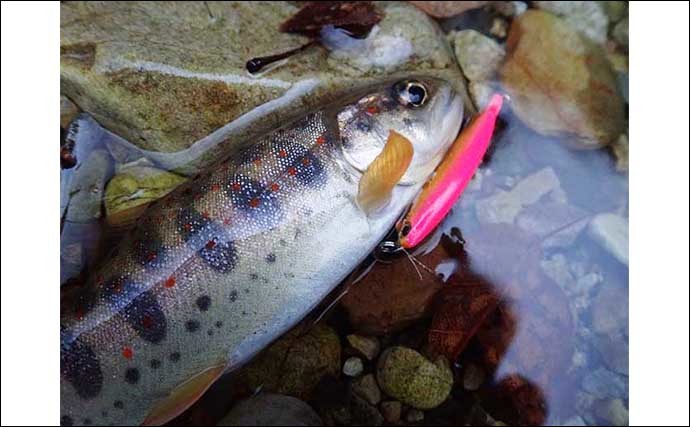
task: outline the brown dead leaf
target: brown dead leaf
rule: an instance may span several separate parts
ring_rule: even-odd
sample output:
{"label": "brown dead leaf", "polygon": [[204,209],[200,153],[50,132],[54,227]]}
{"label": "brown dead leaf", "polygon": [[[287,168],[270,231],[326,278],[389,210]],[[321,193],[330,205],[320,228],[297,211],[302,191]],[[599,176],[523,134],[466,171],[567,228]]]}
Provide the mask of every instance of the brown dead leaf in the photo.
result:
{"label": "brown dead leaf", "polygon": [[301,34],[313,38],[317,38],[322,28],[329,25],[346,30],[355,37],[360,38],[365,37],[374,25],[378,23],[383,17],[382,12],[375,7],[372,2],[366,1],[345,2],[335,1],[315,1],[306,3],[300,10],[281,25],[280,31],[284,32]]}

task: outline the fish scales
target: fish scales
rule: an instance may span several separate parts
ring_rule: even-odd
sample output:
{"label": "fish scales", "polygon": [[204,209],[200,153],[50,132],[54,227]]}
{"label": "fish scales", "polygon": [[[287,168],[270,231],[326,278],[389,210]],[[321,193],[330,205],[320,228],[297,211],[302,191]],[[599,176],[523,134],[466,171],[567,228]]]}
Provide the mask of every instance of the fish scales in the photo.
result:
{"label": "fish scales", "polygon": [[[265,136],[235,158],[229,158],[206,173],[202,173],[151,206],[85,285],[83,294],[65,310],[61,320],[61,391],[62,423],[141,424],[153,408],[177,387],[211,366],[222,365],[231,370],[241,365],[307,314],[369,253],[420,189],[423,179],[396,190],[385,211],[373,216],[365,214],[355,201],[362,171],[348,159],[347,149],[362,130],[362,120],[367,121],[373,146],[379,147],[386,127],[396,126],[401,103],[388,85],[374,96],[351,96],[353,101],[312,113]],[[427,84],[446,100],[434,110],[456,108],[459,101],[444,84],[433,81]],[[379,122],[372,118],[372,104],[383,111]],[[438,150],[448,145],[454,135],[444,136]]]}

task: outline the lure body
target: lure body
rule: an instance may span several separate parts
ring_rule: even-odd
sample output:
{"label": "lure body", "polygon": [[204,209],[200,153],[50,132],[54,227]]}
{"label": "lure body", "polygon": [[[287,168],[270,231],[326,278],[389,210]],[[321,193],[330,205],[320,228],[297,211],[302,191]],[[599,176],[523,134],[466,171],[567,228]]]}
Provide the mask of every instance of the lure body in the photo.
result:
{"label": "lure body", "polygon": [[461,195],[477,169],[490,143],[496,120],[501,108],[503,99],[501,95],[494,95],[490,101],[485,111],[479,114],[461,134],[450,149],[431,180],[425,186],[422,192],[404,219],[398,225],[401,246],[405,248],[411,248],[416,246],[430,234],[441,222]]}
{"label": "lure body", "polygon": [[[349,94],[339,102],[305,116],[261,138],[240,156],[226,159],[149,206],[137,224],[83,286],[83,291],[72,301],[63,303],[61,321],[61,408],[63,424],[153,425],[166,422],[192,404],[221,374],[237,368],[304,317],[314,307],[361,262],[390,229],[406,206],[412,201],[457,134],[462,101],[445,81],[420,78],[429,98],[412,109],[404,97],[406,88],[387,83]],[[359,181],[367,177],[367,167],[381,151],[392,128],[413,142],[414,156],[400,183],[387,193],[385,206],[370,215],[358,205]],[[384,180],[390,171],[378,170]]]}

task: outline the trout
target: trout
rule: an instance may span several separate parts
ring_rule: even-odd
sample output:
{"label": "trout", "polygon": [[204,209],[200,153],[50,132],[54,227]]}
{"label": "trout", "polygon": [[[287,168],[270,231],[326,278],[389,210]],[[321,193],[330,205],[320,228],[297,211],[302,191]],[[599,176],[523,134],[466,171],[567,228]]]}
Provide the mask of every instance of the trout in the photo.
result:
{"label": "trout", "polygon": [[239,155],[229,156],[149,206],[136,225],[89,276],[77,297],[62,305],[60,355],[62,424],[159,425],[180,414],[202,395],[220,376],[237,368],[303,318],[361,262],[387,234],[433,172],[458,133],[463,111],[461,99],[448,82],[434,78],[418,77],[380,83],[344,95],[335,102],[262,136]]}

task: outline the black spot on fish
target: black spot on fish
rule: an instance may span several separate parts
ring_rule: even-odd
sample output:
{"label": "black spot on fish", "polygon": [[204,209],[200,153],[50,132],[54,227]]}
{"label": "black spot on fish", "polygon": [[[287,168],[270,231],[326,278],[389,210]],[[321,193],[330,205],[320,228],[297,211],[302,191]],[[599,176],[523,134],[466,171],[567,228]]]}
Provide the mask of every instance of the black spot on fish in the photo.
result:
{"label": "black spot on fish", "polygon": [[250,275],[250,279],[254,281],[257,280],[258,280],[258,274],[254,273],[251,273]]}
{"label": "black spot on fish", "polygon": [[61,331],[60,369],[63,376],[75,389],[78,395],[83,399],[90,399],[95,397],[101,392],[103,381],[103,375],[101,370],[100,363],[92,349],[79,338],[72,340],[65,331]]}
{"label": "black spot on fish", "polygon": [[161,361],[157,359],[153,359],[149,362],[149,366],[153,369],[158,369],[161,365]]}
{"label": "black spot on fish", "polygon": [[139,370],[136,368],[128,368],[125,372],[125,381],[130,384],[135,384],[139,382],[140,376]]}
{"label": "black spot on fish", "polygon": [[326,172],[323,163],[315,156],[312,153],[308,152],[299,160],[296,167],[297,171],[296,177],[301,183],[312,187],[322,185],[326,179]]}
{"label": "black spot on fish", "polygon": [[72,426],[73,424],[74,423],[72,418],[68,416],[62,416],[60,420],[60,425],[63,426]]}
{"label": "black spot on fish", "polygon": [[274,263],[276,260],[276,255],[273,253],[269,253],[266,257],[265,259],[267,263]]}
{"label": "black spot on fish", "polygon": [[236,175],[231,181],[228,192],[233,205],[246,215],[255,220],[260,221],[264,227],[270,227],[275,225],[281,220],[283,213],[281,209],[280,201],[276,193],[268,189],[258,182],[242,175]]}
{"label": "black spot on fish", "polygon": [[223,324],[223,322],[221,321],[217,321],[216,320],[215,325],[217,328],[221,328]]}
{"label": "black spot on fish", "polygon": [[283,246],[287,246],[287,242],[283,239],[280,239],[279,242],[280,245]]}
{"label": "black spot on fish", "polygon": [[235,302],[237,300],[238,296],[238,294],[236,290],[233,290],[230,294],[230,300],[231,302]]}
{"label": "black spot on fish", "polygon": [[133,255],[136,261],[141,265],[147,268],[157,269],[163,265],[165,261],[166,251],[160,239],[147,235],[146,235],[134,240],[132,250]]}
{"label": "black spot on fish", "polygon": [[153,291],[146,291],[132,300],[125,308],[123,312],[125,318],[133,329],[135,330],[140,337],[146,341],[153,343],[160,343],[165,337],[167,328],[167,324],[165,315],[159,304]]}
{"label": "black spot on fish", "polygon": [[219,273],[229,273],[235,267],[237,260],[237,252],[232,242],[216,242],[215,238],[212,245],[207,244],[198,251],[199,256],[203,259],[208,266]]}
{"label": "black spot on fish", "polygon": [[208,295],[204,295],[197,298],[196,303],[197,306],[200,311],[207,311],[209,308],[211,303],[211,299]]}
{"label": "black spot on fish", "polygon": [[117,409],[123,409],[124,407],[124,403],[120,400],[118,400],[114,402],[113,406]]}
{"label": "black spot on fish", "polygon": [[174,352],[169,355],[169,357],[170,361],[174,362],[178,362],[180,360],[181,356],[179,352]]}
{"label": "black spot on fish", "polygon": [[361,119],[357,120],[356,125],[357,129],[363,132],[369,132],[371,129],[371,124],[368,120],[364,119]]}
{"label": "black spot on fish", "polygon": [[189,320],[185,322],[185,328],[186,328],[188,332],[194,332],[198,331],[200,327],[200,323],[198,321],[194,320]]}
{"label": "black spot on fish", "polygon": [[207,332],[208,335],[211,336],[213,335],[214,331],[211,329],[210,328]]}
{"label": "black spot on fish", "polygon": [[184,241],[187,241],[194,236],[199,234],[202,231],[208,229],[212,221],[201,213],[190,207],[185,207],[179,210],[177,218],[177,228]]}

